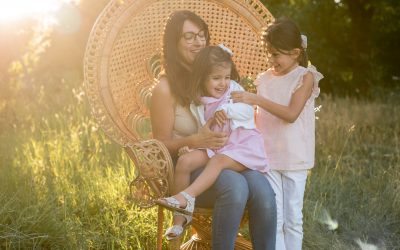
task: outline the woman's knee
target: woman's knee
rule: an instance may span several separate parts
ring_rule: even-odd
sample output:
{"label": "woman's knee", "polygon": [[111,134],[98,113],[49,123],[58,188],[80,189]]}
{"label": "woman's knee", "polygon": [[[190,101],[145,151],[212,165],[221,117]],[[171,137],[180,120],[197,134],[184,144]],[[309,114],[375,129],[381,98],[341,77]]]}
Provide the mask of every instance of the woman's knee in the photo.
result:
{"label": "woman's knee", "polygon": [[273,189],[265,176],[261,173],[257,171],[249,170],[243,172],[243,176],[244,176],[248,184],[249,190],[249,198],[250,202],[256,202],[264,207],[268,211],[276,211],[275,193]]}
{"label": "woman's knee", "polygon": [[217,193],[217,197],[229,200],[233,204],[245,205],[248,199],[249,191],[248,185],[246,179],[239,173],[235,171],[229,170],[223,170],[217,179],[214,185],[215,189]]}

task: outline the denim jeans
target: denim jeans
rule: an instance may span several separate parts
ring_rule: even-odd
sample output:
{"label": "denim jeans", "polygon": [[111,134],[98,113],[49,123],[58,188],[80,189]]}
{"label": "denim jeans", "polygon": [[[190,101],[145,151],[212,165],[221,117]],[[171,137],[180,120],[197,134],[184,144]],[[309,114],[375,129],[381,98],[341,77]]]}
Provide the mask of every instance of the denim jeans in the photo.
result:
{"label": "denim jeans", "polygon": [[[249,226],[251,239],[254,250],[258,250],[275,249],[276,233],[276,210],[275,195],[268,181],[259,171],[247,170],[240,173],[230,170],[223,170],[217,180],[212,187],[196,198],[196,206],[204,208],[213,208],[212,233],[212,250],[233,250],[239,227],[246,205],[249,213]],[[192,176],[193,180],[200,174],[202,170],[198,170]]]}

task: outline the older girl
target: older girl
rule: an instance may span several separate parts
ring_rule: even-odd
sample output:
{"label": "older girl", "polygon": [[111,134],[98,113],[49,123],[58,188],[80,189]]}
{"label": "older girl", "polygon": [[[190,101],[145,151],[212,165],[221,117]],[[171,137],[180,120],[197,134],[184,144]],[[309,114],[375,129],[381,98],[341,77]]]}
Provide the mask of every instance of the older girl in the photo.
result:
{"label": "older girl", "polygon": [[272,171],[266,174],[269,181],[273,187],[276,194],[278,224],[277,233],[277,243],[276,248],[280,250],[301,250],[303,237],[302,222],[302,210],[304,193],[308,170],[314,166],[315,137],[315,125],[314,100],[319,94],[318,82],[324,77],[312,66],[308,66],[307,53],[307,42],[305,37],[301,35],[297,25],[289,20],[279,20],[268,27],[264,35],[264,40],[269,56],[270,69],[259,75],[256,81],[257,89],[257,95],[245,92],[236,92],[231,94],[234,101],[257,105],[260,109],[256,116],[257,126],[263,134],[266,151]]}

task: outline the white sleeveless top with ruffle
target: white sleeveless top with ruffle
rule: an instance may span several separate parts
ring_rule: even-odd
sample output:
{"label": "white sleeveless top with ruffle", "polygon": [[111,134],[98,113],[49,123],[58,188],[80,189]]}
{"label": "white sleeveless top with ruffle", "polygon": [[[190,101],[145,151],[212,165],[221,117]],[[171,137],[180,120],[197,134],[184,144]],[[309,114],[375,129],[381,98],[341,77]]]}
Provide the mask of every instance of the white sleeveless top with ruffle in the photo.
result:
{"label": "white sleeveless top with ruffle", "polygon": [[303,77],[307,72],[311,72],[314,77],[314,85],[312,93],[301,113],[294,123],[289,123],[279,118],[260,108],[258,110],[256,117],[257,128],[261,131],[264,139],[266,153],[269,160],[269,168],[275,170],[300,170],[309,169],[314,166],[315,150],[315,119],[314,100],[319,94],[318,82],[323,78],[322,74],[318,72],[314,66],[305,67],[299,66],[283,76],[274,76],[270,70],[262,73],[258,76],[255,82],[258,94],[269,100],[282,105],[288,106],[290,102],[292,94],[303,84]]}

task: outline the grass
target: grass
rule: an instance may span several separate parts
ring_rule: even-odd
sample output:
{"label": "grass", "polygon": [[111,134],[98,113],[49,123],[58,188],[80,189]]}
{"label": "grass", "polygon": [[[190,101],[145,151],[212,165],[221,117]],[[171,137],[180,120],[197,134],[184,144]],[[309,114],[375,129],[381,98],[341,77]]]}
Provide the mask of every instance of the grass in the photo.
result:
{"label": "grass", "polygon": [[[32,94],[22,88],[17,91],[8,90],[11,94],[0,102],[0,249],[155,249],[156,209],[141,210],[128,200],[128,184],[134,175],[134,167],[123,150],[104,136],[97,123],[90,117],[78,74],[61,79],[53,79],[50,84],[44,84]],[[317,113],[317,154],[316,167],[310,172],[304,204],[304,249],[360,249],[360,242],[373,244],[382,249],[400,249],[400,115],[398,94],[390,93],[366,101],[347,98],[335,98],[323,95],[319,100],[320,109]]]}
{"label": "grass", "polygon": [[[305,217],[305,237],[304,244],[306,249],[359,249],[357,239],[373,244],[382,249],[400,249],[400,197],[399,193],[400,185],[400,149],[399,145],[400,125],[400,116],[398,101],[383,96],[371,101],[362,101],[346,98],[332,98],[324,95],[321,101],[321,110],[318,114],[317,127],[317,159],[316,168],[311,172],[306,191],[304,211]],[[327,223],[321,223],[324,219],[324,213],[327,213],[338,222],[337,230],[328,230]]]}

